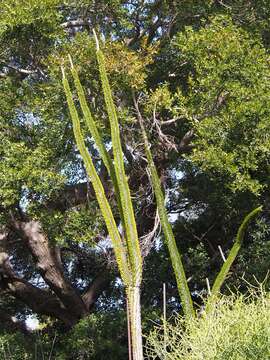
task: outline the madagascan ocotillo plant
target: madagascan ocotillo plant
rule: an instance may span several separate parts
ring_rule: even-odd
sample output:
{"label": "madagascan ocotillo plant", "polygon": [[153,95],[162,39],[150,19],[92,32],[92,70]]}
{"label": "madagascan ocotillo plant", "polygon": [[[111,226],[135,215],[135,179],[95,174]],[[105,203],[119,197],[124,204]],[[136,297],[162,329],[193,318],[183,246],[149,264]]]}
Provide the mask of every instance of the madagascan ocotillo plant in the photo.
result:
{"label": "madagascan ocotillo plant", "polygon": [[87,125],[95,142],[102,159],[112,180],[116,195],[121,219],[121,224],[124,230],[122,235],[120,233],[110,205],[105,193],[104,188],[93,163],[91,156],[88,151],[82,134],[80,120],[77,109],[74,103],[70,86],[67,78],[62,67],[63,79],[63,85],[73,125],[73,129],[76,143],[85,165],[87,173],[95,191],[96,197],[110,237],[112,242],[119,271],[121,277],[126,289],[128,318],[130,322],[132,360],[143,360],[141,320],[140,291],[142,276],[142,258],[134,213],[128,182],[125,172],[123,155],[120,138],[119,125],[116,111],[112,96],[110,87],[105,68],[105,61],[96,37],[97,48],[96,52],[103,92],[110,124],[113,153],[113,162],[109,155],[99,133],[86,101],[84,91],[82,87],[76,70],[71,61],[71,71],[78,95],[81,108]]}
{"label": "madagascan ocotillo plant", "polygon": [[[114,104],[111,90],[105,68],[106,62],[95,33],[97,47],[96,53],[103,94],[110,125],[113,154],[113,160],[109,155],[90,110],[77,71],[70,58],[70,69],[85,122],[89,130],[113,184],[121,221],[122,233],[119,232],[119,228],[99,177],[85,143],[81,128],[80,118],[74,102],[70,85],[63,68],[63,85],[73,125],[75,140],[85,165],[86,170],[92,185],[113,246],[120,275],[126,290],[128,316],[130,328],[131,340],[132,360],[143,360],[140,296],[140,290],[142,278],[142,265],[143,261],[130,191],[125,171],[123,151],[122,150],[117,112]],[[169,252],[185,317],[190,318],[195,317],[195,312],[180,253],[176,243],[166,209],[163,191],[157,170],[155,166],[143,121],[138,105],[134,95],[134,104],[137,111],[139,123],[141,127],[150,174],[151,181],[154,192],[162,229]],[[235,243],[229,255],[215,281],[209,303],[213,304],[213,300],[218,293],[241,246],[245,230],[249,222],[262,208],[258,208],[247,215],[239,229]]]}

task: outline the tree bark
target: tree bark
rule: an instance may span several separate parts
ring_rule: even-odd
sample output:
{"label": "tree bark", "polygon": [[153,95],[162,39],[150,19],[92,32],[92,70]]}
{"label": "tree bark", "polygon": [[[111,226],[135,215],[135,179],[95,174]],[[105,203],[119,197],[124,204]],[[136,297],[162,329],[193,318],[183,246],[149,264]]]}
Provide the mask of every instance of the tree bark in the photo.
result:
{"label": "tree bark", "polygon": [[9,260],[9,257],[7,253],[1,252],[0,255],[0,272],[1,270],[0,286],[1,290],[10,294],[21,301],[25,304],[35,312],[37,313],[55,317],[63,321],[69,327],[74,325],[77,321],[77,317],[73,315],[73,313],[67,310],[64,306],[53,294],[48,291],[40,289],[34,286],[25,280],[20,277],[15,273]]}
{"label": "tree bark", "polygon": [[37,268],[44,280],[58,297],[67,309],[77,316],[79,320],[87,314],[87,309],[80,295],[72,285],[65,277],[63,270],[56,252],[54,248],[50,248],[48,239],[42,230],[41,224],[37,221],[20,222],[16,221],[13,224],[15,225],[16,229],[25,241],[29,249],[35,260]]}
{"label": "tree bark", "polygon": [[44,207],[50,210],[57,210],[64,211],[73,207],[83,204],[85,204],[87,200],[94,200],[95,196],[94,191],[91,185],[86,182],[73,185],[67,185],[63,188],[59,194],[56,194],[53,199],[49,199],[49,200],[45,202]]}
{"label": "tree bark", "polygon": [[82,298],[87,309],[89,311],[96,301],[101,293],[109,283],[110,281],[108,274],[103,272],[98,276],[94,279],[90,286],[85,292],[82,297]]}

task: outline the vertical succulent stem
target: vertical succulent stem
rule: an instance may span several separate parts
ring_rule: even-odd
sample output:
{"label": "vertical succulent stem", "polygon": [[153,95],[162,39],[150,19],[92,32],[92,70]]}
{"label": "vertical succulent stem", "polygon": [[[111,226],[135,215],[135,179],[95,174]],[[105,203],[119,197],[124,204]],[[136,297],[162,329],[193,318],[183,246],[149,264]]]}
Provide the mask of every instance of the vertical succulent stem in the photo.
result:
{"label": "vertical succulent stem", "polygon": [[130,329],[131,333],[132,351],[132,360],[142,360],[143,358],[142,332],[141,323],[141,315],[140,292],[140,286],[131,286],[127,288],[127,296],[129,304]]}
{"label": "vertical succulent stem", "polygon": [[110,87],[106,71],[104,55],[100,49],[97,40],[97,58],[99,66],[99,69],[105,101],[110,123],[114,158],[114,163],[117,181],[119,189],[124,218],[124,224],[127,240],[127,244],[130,263],[132,268],[133,280],[133,286],[140,286],[142,271],[142,259],[136,224],[129,186],[125,172],[124,164],[124,160],[120,137],[120,133],[118,119],[116,109],[114,104]]}
{"label": "vertical succulent stem", "polygon": [[71,72],[74,82],[78,96],[80,104],[86,124],[93,138],[98,149],[100,155],[104,164],[105,165],[113,183],[121,220],[124,224],[124,219],[122,206],[120,197],[120,193],[116,177],[115,170],[113,163],[106,148],[101,136],[100,135],[96,124],[86,100],[85,93],[83,88],[77,71],[75,65],[74,67],[70,54],[69,58],[71,66]]}
{"label": "vertical succulent stem", "polygon": [[143,138],[145,151],[151,176],[151,180],[155,195],[161,224],[170,256],[175,275],[178,288],[185,316],[190,317],[194,317],[195,315],[193,304],[190,292],[188,286],[186,277],[180,254],[178,249],[176,243],[172,229],[165,206],[165,202],[159,177],[151,153],[149,144],[144,126],[142,117],[136,101],[135,96],[133,96],[134,102],[138,116]]}
{"label": "vertical succulent stem", "polygon": [[83,136],[81,132],[79,117],[75,105],[73,101],[69,83],[63,71],[63,84],[73,125],[74,134],[77,145],[85,165],[87,173],[92,183],[98,203],[100,207],[106,226],[114,247],[116,258],[121,276],[125,284],[128,285],[131,280],[131,276],[127,257],[126,250],[122,244],[122,240],[113,216],[112,211],[105,194],[103,186],[95,169],[94,165],[85,145]]}
{"label": "vertical succulent stem", "polygon": [[262,205],[261,207],[256,208],[246,215],[238,230],[234,244],[229,253],[229,254],[216,278],[211,291],[211,295],[208,299],[206,310],[207,313],[212,307],[215,301],[215,300],[219,293],[222,285],[226,279],[229,271],[241,247],[244,237],[245,231],[247,227],[250,222],[258,213],[262,211]]}
{"label": "vertical succulent stem", "polygon": [[127,322],[128,340],[128,346],[129,360],[132,360],[132,351],[131,334],[131,328],[130,313],[130,309],[128,293],[126,290],[126,306]]}
{"label": "vertical succulent stem", "polygon": [[110,122],[114,161],[113,163],[110,158],[100,136],[96,125],[86,101],[85,95],[76,70],[70,57],[72,75],[79,98],[80,105],[87,125],[95,141],[103,161],[111,177],[115,190],[124,230],[125,238],[121,238],[110,206],[107,199],[101,182],[85,145],[80,126],[80,122],[76,107],[73,101],[69,83],[63,70],[63,85],[67,100],[69,109],[73,124],[74,134],[77,145],[84,162],[88,175],[93,185],[94,190],[113,245],[121,277],[126,287],[127,301],[128,320],[130,327],[132,354],[132,360],[143,360],[142,335],[141,323],[140,290],[142,275],[142,259],[133,206],[129,187],[124,166],[124,160],[121,143],[119,125],[116,110],[114,105],[110,87],[105,68],[105,62],[103,54],[99,48],[96,34],[94,33],[97,43],[97,56],[104,97]]}
{"label": "vertical succulent stem", "polygon": [[[94,32],[97,48],[96,54],[105,102],[110,124],[114,162],[110,157],[103,142],[86,100],[85,94],[77,72],[70,57],[72,75],[85,121],[96,144],[103,161],[113,182],[124,232],[124,237],[120,235],[117,225],[100,179],[85,144],[80,125],[80,120],[72,96],[70,86],[63,69],[63,85],[72,121],[76,143],[85,165],[87,173],[92,183],[98,203],[113,245],[120,274],[126,289],[129,336],[129,343],[131,347],[130,358],[134,360],[143,360],[140,294],[142,275],[142,265],[143,261],[140,246],[130,190],[125,171],[124,157],[120,137],[119,123],[105,67],[105,58],[99,46],[98,38]],[[172,229],[165,206],[165,201],[160,180],[154,163],[143,122],[135,97],[134,102],[136,108],[144,142],[145,151],[149,167],[159,215],[166,242],[170,255],[185,316],[190,318],[195,316],[192,300],[180,254],[176,244]],[[214,283],[207,306],[207,311],[211,308],[213,301],[217,295],[241,246],[246,228],[250,220],[263,209],[259,207],[246,216],[238,231],[235,242]],[[164,326],[166,325],[164,314]]]}
{"label": "vertical succulent stem", "polygon": [[140,294],[140,290],[142,274],[142,258],[138,235],[133,206],[131,198],[130,190],[125,172],[124,160],[120,137],[119,123],[115,106],[113,100],[111,90],[106,72],[104,55],[103,54],[99,47],[98,40],[95,33],[94,34],[96,39],[97,47],[96,53],[99,66],[100,77],[102,83],[103,93],[105,101],[111,129],[111,134],[114,158],[114,163],[117,182],[119,190],[124,220],[124,226],[127,244],[129,261],[131,268],[132,280],[132,284],[127,287],[127,293],[129,308],[129,313],[131,333],[132,355],[133,360],[143,360],[142,336],[141,319]]}

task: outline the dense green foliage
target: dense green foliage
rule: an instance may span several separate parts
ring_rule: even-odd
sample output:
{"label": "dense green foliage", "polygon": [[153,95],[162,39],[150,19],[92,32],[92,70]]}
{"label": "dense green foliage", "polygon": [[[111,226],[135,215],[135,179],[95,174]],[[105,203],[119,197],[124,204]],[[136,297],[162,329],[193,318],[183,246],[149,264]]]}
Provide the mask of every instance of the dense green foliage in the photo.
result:
{"label": "dense green foliage", "polygon": [[196,32],[190,28],[186,29],[185,33],[180,33],[175,40],[175,45],[179,51],[179,61],[184,63],[182,68],[186,75],[184,94],[181,98],[183,106],[183,112],[192,123],[196,131],[197,137],[195,142],[196,147],[190,159],[200,166],[203,171],[212,172],[225,178],[232,191],[242,191],[246,189],[253,193],[261,193],[269,181],[259,176],[268,165],[269,155],[269,112],[267,104],[269,103],[269,56],[261,44],[257,39],[252,39],[248,33],[232,24],[231,19],[224,17],[216,17],[209,26]]}
{"label": "dense green foliage", "polygon": [[[111,156],[110,125],[102,92],[92,28],[101,36],[100,46],[106,58],[106,67],[116,105],[125,164],[143,255],[147,255],[143,262],[142,304],[143,326],[146,334],[152,326],[149,320],[158,321],[162,312],[162,282],[167,285],[167,312],[183,312],[167,248],[163,244],[163,234],[155,227],[156,203],[146,170],[147,165],[133,94],[139,107],[161,183],[177,246],[180,251],[193,301],[201,303],[200,294],[206,291],[206,277],[212,286],[223,262],[218,247],[222,248],[226,258],[244,216],[261,204],[264,211],[248,227],[240,252],[227,277],[223,292],[238,290],[244,293],[248,283],[263,281],[269,268],[269,216],[270,140],[269,117],[270,91],[269,86],[270,6],[268,0],[233,1],[169,0],[164,1],[94,0],[2,0],[0,4],[0,201],[0,303],[1,333],[21,359],[24,346],[29,358],[34,358],[35,350],[20,332],[14,333],[15,325],[10,323],[12,315],[22,322],[30,315],[36,316],[45,327],[40,334],[47,357],[56,332],[55,352],[67,359],[79,359],[80,345],[76,332],[82,321],[83,333],[89,335],[89,353],[99,359],[114,348],[114,359],[127,358],[124,289],[120,281],[104,222],[75,143],[62,83],[61,67],[70,68],[68,53],[72,57],[101,139]],[[38,220],[52,252],[60,250],[64,277],[81,297],[100,274],[104,274],[107,280],[81,321],[77,317],[72,329],[67,329],[55,314],[45,314],[26,299],[36,299],[34,295],[26,297],[13,291],[14,277],[1,261],[8,255],[15,273],[26,283],[56,295],[43,271],[35,252],[15,225]],[[106,167],[86,124],[82,123],[82,134],[111,206],[117,223],[123,218]],[[75,89],[71,86],[75,105],[80,104]],[[68,344],[64,340],[68,335],[77,339]],[[66,72],[67,79],[73,84],[72,72]],[[87,325],[89,316],[96,326]],[[107,330],[116,335],[111,340]],[[102,335],[107,340],[100,346]],[[79,117],[87,116],[79,110]],[[2,318],[2,313],[11,315]]]}
{"label": "dense green foliage", "polygon": [[[104,360],[108,359],[108,349],[110,349],[110,359],[115,360],[120,358],[127,359],[128,355],[125,316],[124,312],[119,311],[112,311],[108,314],[92,314],[78,323],[69,333],[62,336],[63,328],[55,329],[54,334],[45,334],[41,331],[37,331],[31,340],[28,340],[18,332],[12,335],[6,334],[0,337],[0,355],[1,359],[28,360],[50,359],[50,354],[54,360],[78,359],[82,358],[86,360]],[[115,328],[119,329],[118,333],[115,332]]]}
{"label": "dense green foliage", "polygon": [[176,360],[180,359],[191,360],[203,359],[208,360],[225,360],[230,359],[245,360],[268,359],[270,355],[270,335],[269,326],[270,316],[269,295],[264,293],[259,295],[253,294],[246,297],[242,296],[236,297],[237,296],[224,297],[216,304],[216,308],[207,316],[202,315],[199,319],[184,322],[182,318],[177,318],[171,324],[167,324],[167,333],[165,337],[156,329],[149,338],[149,359],[157,359]]}

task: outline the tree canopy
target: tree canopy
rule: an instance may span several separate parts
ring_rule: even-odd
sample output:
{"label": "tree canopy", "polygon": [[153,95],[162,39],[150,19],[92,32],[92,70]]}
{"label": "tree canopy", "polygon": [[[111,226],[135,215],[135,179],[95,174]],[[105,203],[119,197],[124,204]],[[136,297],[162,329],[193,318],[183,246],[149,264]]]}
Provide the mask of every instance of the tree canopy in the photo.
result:
{"label": "tree canopy", "polygon": [[[131,1],[78,0],[2,0],[0,5],[0,306],[1,332],[13,334],[14,343],[22,336],[29,339],[29,348],[31,353],[31,335],[24,322],[31,316],[37,317],[43,326],[44,346],[50,347],[55,335],[59,359],[103,359],[114,345],[112,359],[127,358],[124,309],[124,292],[104,222],[73,137],[72,127],[62,83],[61,66],[69,67],[69,54],[77,69],[98,129],[109,153],[111,148],[110,125],[100,83],[93,29],[98,33],[118,114],[124,158],[144,260],[143,264],[142,303],[144,332],[149,331],[150,319],[157,321],[162,311],[162,283],[166,283],[168,312],[182,310],[172,269],[156,215],[156,203],[149,177],[136,104],[140,112],[163,189],[177,244],[182,254],[194,300],[199,304],[206,289],[206,277],[211,284],[222,264],[219,247],[227,254],[242,219],[253,208],[263,204],[264,211],[250,226],[241,251],[226,283],[230,288],[245,291],[246,282],[263,281],[269,268],[270,100],[270,68],[269,57],[270,35],[270,1],[159,0]],[[83,126],[83,135],[116,218],[120,219],[112,183],[87,127]],[[83,334],[92,340],[81,345],[80,340]]]}

